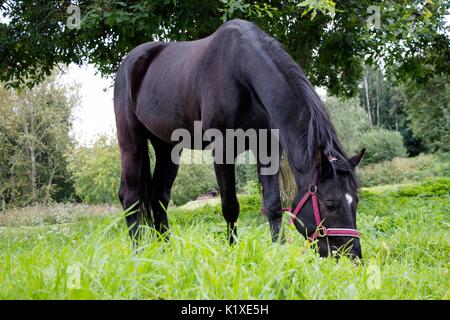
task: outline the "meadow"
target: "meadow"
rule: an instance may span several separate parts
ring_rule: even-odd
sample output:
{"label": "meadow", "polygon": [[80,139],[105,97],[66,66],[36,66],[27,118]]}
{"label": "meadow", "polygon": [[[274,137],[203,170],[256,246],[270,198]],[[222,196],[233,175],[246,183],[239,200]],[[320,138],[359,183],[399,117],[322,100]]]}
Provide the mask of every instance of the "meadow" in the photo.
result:
{"label": "meadow", "polygon": [[288,243],[281,245],[270,241],[268,224],[265,217],[260,215],[260,198],[256,195],[240,195],[241,213],[238,222],[238,243],[230,248],[225,238],[225,224],[217,201],[198,206],[172,207],[168,209],[172,235],[168,244],[149,237],[144,240],[140,251],[136,254],[130,244],[122,212],[116,207],[61,205],[17,210],[0,214],[0,299],[450,299],[449,249],[450,178],[435,178],[408,184],[388,185],[362,189],[358,215],[358,227],[362,233],[363,263],[356,264],[346,258],[338,260],[320,258],[314,251],[314,246],[307,243],[287,222],[287,213],[284,223]]}

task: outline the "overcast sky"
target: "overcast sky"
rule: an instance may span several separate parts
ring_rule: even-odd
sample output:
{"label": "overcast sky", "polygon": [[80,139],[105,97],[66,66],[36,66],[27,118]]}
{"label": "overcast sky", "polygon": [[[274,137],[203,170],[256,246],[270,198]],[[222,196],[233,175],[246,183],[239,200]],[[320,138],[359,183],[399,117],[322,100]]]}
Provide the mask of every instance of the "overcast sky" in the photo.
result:
{"label": "overcast sky", "polygon": [[109,79],[105,79],[100,76],[95,74],[95,68],[89,65],[80,67],[75,65],[71,65],[66,73],[62,77],[63,81],[69,83],[78,82],[81,88],[79,93],[81,100],[78,107],[73,114],[75,119],[73,129],[73,133],[78,142],[84,145],[88,145],[95,141],[98,136],[102,134],[115,134],[115,122],[113,108],[113,89],[112,87],[113,81]]}

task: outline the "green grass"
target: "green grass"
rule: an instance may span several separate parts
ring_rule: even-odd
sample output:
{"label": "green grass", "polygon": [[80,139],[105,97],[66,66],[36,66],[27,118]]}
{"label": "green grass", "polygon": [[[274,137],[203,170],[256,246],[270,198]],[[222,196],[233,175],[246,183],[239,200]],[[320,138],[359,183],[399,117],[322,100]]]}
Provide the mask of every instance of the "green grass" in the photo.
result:
{"label": "green grass", "polygon": [[89,217],[81,214],[63,223],[0,227],[0,299],[286,299],[449,299],[449,237],[450,179],[442,178],[421,183],[379,188],[364,189],[361,195],[358,223],[362,236],[364,264],[356,265],[344,257],[337,263],[332,259],[319,258],[299,234],[290,227],[286,227],[287,237],[293,241],[285,245],[274,244],[270,242],[268,225],[265,218],[259,215],[259,198],[252,196],[241,196],[241,215],[238,222],[239,240],[235,246],[229,248],[225,239],[225,224],[218,205],[206,206],[192,210],[170,209],[171,238],[168,244],[147,238],[139,254],[133,253],[122,215],[117,213]]}

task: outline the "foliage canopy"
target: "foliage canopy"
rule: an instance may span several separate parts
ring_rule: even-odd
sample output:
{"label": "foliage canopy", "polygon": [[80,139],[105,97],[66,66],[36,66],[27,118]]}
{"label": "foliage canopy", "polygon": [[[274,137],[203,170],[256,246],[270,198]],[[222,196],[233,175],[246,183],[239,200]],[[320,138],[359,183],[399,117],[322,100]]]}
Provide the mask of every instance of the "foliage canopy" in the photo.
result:
{"label": "foliage canopy", "polygon": [[450,6],[448,1],[440,0],[431,1],[357,0],[334,1],[330,0],[247,1],[241,0],[155,0],[133,1],[107,0],[77,0],[81,18],[79,28],[69,28],[66,24],[76,18],[69,9],[70,1],[51,0],[3,1],[0,7],[5,20],[0,25],[0,79],[12,86],[32,85],[44,79],[56,64],[81,63],[86,62],[95,64],[104,76],[114,74],[123,56],[134,47],[144,42],[155,40],[190,40],[204,37],[212,33],[227,19],[242,18],[252,21],[281,42],[292,56],[302,67],[314,85],[327,87],[332,95],[348,96],[357,93],[359,80],[363,71],[363,61],[375,65],[384,65],[391,75],[402,80],[412,78],[422,84],[435,74],[448,74],[450,67],[448,61],[450,46],[448,39],[449,27],[445,23],[445,18]]}

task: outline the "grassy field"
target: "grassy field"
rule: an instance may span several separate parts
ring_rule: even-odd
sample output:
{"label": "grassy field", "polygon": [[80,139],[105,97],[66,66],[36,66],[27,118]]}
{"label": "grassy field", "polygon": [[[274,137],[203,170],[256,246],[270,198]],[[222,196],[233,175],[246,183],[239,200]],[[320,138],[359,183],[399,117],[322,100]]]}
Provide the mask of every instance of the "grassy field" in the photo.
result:
{"label": "grassy field", "polygon": [[135,255],[131,248],[122,214],[115,208],[97,209],[84,206],[57,206],[38,210],[39,214],[19,211],[0,215],[0,299],[293,299],[450,299],[449,247],[450,178],[441,178],[414,184],[378,187],[362,190],[358,226],[362,233],[364,264],[356,265],[343,257],[338,264],[332,259],[320,259],[299,234],[285,223],[287,236],[292,242],[284,245],[270,243],[267,220],[259,214],[259,198],[255,196],[241,196],[241,215],[238,223],[239,239],[237,245],[229,248],[225,239],[225,224],[217,204],[191,208],[170,208],[171,240],[167,244],[149,239],[144,242],[141,252]]}

